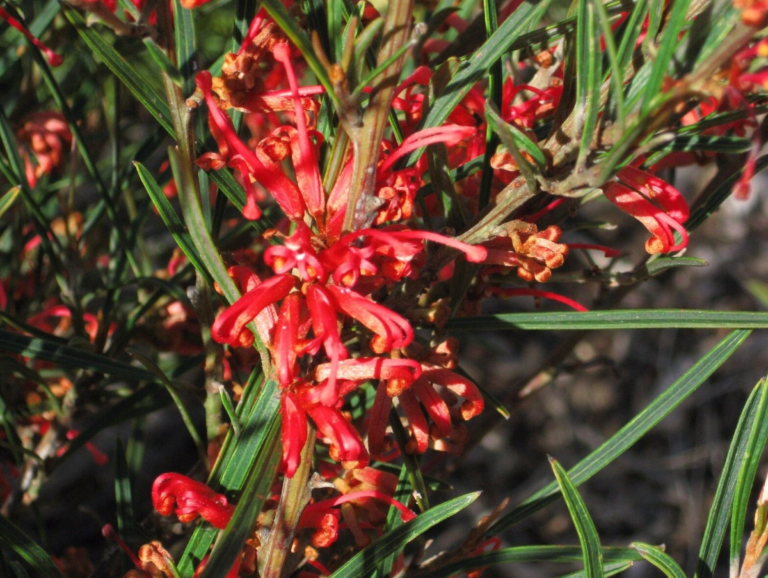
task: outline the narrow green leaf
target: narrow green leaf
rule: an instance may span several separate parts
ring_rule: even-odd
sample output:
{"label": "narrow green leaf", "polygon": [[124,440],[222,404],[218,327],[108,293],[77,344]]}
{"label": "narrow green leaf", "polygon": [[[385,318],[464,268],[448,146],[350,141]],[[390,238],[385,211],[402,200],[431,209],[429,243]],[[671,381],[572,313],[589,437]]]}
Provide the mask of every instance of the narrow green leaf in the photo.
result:
{"label": "narrow green leaf", "polygon": [[133,529],[134,520],[131,482],[125,453],[122,442],[118,436],[116,440],[114,457],[115,473],[115,497],[117,508],[117,514],[118,534],[130,545],[133,541],[134,527]]}
{"label": "narrow green leaf", "polygon": [[679,43],[678,39],[686,23],[686,17],[691,0],[676,0],[671,7],[661,39],[656,51],[649,79],[644,85],[644,92],[642,112],[650,110],[651,104],[661,91],[664,78],[667,74],[676,49]]}
{"label": "narrow green leaf", "polygon": [[66,453],[54,463],[55,467],[59,467],[78,450],[102,431],[128,420],[143,416],[166,407],[172,403],[172,399],[165,389],[155,384],[148,384],[109,408],[99,412],[91,422],[68,444]]}
{"label": "narrow green leaf", "polygon": [[[256,458],[265,442],[269,427],[278,411],[280,402],[276,382],[269,380],[263,381],[255,377],[259,374],[255,373],[246,387],[242,399],[238,407],[242,428],[241,436],[236,439],[231,431],[227,434],[218,458],[211,471],[207,484],[218,492],[226,492],[228,496],[232,497],[245,486],[249,472],[253,470]],[[194,532],[178,565],[179,572],[184,576],[191,577],[198,562],[205,556],[217,535],[217,531],[208,524],[201,524]]]}
{"label": "narrow green leaf", "polygon": [[269,496],[269,491],[275,476],[280,455],[280,419],[276,413],[272,419],[255,463],[248,476],[234,513],[227,527],[221,534],[212,551],[201,578],[216,578],[228,575],[241,552],[247,538],[251,535],[256,519],[262,508],[264,502]]}
{"label": "narrow green leaf", "polygon": [[554,458],[548,458],[557,482],[577,531],[583,554],[584,571],[587,578],[603,578],[602,561],[602,554],[598,534],[584,502],[564,469]]}
{"label": "narrow green leaf", "polygon": [[[742,176],[743,170],[736,172],[725,181],[699,206],[694,209],[685,224],[686,229],[690,232],[697,228],[713,214],[731,194],[733,188]],[[757,160],[755,168],[755,175],[760,172],[768,166],[768,155],[764,155]]]}
{"label": "narrow green leaf", "polygon": [[768,327],[768,312],[734,312],[722,311],[657,309],[659,310],[622,310],[575,312],[510,313],[451,319],[445,327],[453,331],[482,330],[586,330],[684,328],[705,329],[755,329]]}
{"label": "narrow green leaf", "polygon": [[206,445],[196,428],[193,420],[177,391],[177,388],[153,360],[138,351],[127,349],[128,353],[142,364],[146,368],[165,386],[177,409],[181,417],[183,422],[196,446],[202,463],[206,464],[207,460]]}
{"label": "narrow green leaf", "polygon": [[146,47],[151,58],[159,67],[161,72],[169,76],[176,85],[181,86],[184,84],[184,79],[180,71],[171,61],[162,49],[150,38],[146,38],[142,40]]}
{"label": "narrow green leaf", "polygon": [[15,186],[10,189],[4,194],[0,198],[0,217],[2,217],[11,207],[15,201],[21,191],[21,186]]}
{"label": "narrow green leaf", "polygon": [[65,366],[101,372],[121,379],[154,380],[154,376],[151,372],[105,356],[64,345],[56,341],[25,336],[0,329],[0,351],[6,351],[18,354],[28,358],[42,360]]}
{"label": "narrow green leaf", "polygon": [[697,258],[687,257],[664,257],[655,259],[647,264],[646,269],[650,276],[655,276],[668,269],[680,267],[701,267],[708,266],[707,262]]}
{"label": "narrow green leaf", "polygon": [[0,515],[0,544],[3,550],[8,551],[12,550],[34,570],[34,575],[38,578],[64,578],[57,566],[43,549],[4,516]]}
{"label": "narrow green leaf", "polygon": [[[621,573],[633,566],[633,562],[618,562],[611,564],[606,564],[603,568],[604,576],[607,577],[616,575]],[[586,578],[586,573],[582,570],[560,576],[556,578]]]}
{"label": "narrow green leaf", "polygon": [[768,287],[763,282],[753,279],[746,282],[745,285],[748,292],[764,307],[768,307]]}
{"label": "narrow green leaf", "polygon": [[[631,14],[624,26],[620,42],[617,51],[617,58],[619,69],[623,72],[630,63],[634,53],[637,40],[643,30],[643,25],[648,8],[648,0],[638,0],[631,8]],[[611,3],[605,7],[610,10]]]}
{"label": "narrow green leaf", "polygon": [[[409,480],[409,471],[404,463],[400,468],[397,484],[393,498],[403,504],[407,504],[412,494],[412,486]],[[402,551],[396,551],[391,554],[381,559],[378,563],[376,570],[376,578],[386,578],[390,576],[395,560]],[[400,511],[395,506],[390,506],[388,511],[383,533],[386,534],[403,524]]]}
{"label": "narrow green leaf", "polygon": [[575,137],[580,140],[580,145],[577,165],[583,166],[590,151],[591,143],[595,135],[600,107],[600,88],[603,76],[602,71],[602,61],[601,36],[598,31],[600,26],[599,16],[595,4],[602,0],[577,0],[576,43],[575,50],[571,53],[576,60],[576,72]]}
{"label": "narrow green leaf", "polygon": [[[578,546],[549,545],[545,546],[523,546],[506,548],[459,560],[429,571],[429,578],[447,578],[481,568],[499,564],[540,562],[551,563],[571,563],[583,561],[583,549]],[[641,560],[641,555],[635,550],[628,548],[601,548],[604,569],[613,564],[619,563],[623,564]]]}
{"label": "narrow green leaf", "polygon": [[[727,527],[732,518],[741,527],[737,529],[740,550],[746,510],[754,476],[752,468],[756,468],[760,457],[757,446],[762,441],[764,446],[766,433],[766,386],[761,383],[752,392],[746,403],[736,426],[705,527],[695,576],[699,578],[708,578],[713,575]],[[734,504],[737,488],[739,502]],[[756,457],[750,451],[758,453]]]}
{"label": "narrow green leaf", "polygon": [[634,549],[646,560],[658,568],[669,578],[687,578],[684,572],[680,567],[675,560],[658,547],[638,542],[635,542],[630,545]]}
{"label": "narrow green leaf", "polygon": [[[36,16],[28,25],[28,29],[33,36],[39,38],[46,30],[60,10],[59,4],[58,0],[50,0],[38,11]],[[12,45],[8,47],[0,58],[0,79],[13,64],[19,62],[19,48],[24,41],[24,37],[20,35],[15,35],[16,41]]]}
{"label": "narrow green leaf", "polygon": [[[500,25],[498,29],[472,56],[460,69],[446,87],[440,96],[425,114],[417,130],[440,126],[478,80],[484,77],[487,70],[508,51],[521,36],[540,21],[549,6],[549,0],[543,0],[537,3],[527,1],[523,3]],[[418,149],[409,156],[406,164],[413,164],[422,153],[424,149]]]}
{"label": "narrow green leaf", "polygon": [[[569,471],[569,475],[574,484],[579,485],[603,469],[632,446],[696,390],[721,365],[732,355],[749,335],[749,331],[738,330],[731,333],[707,353],[682,376],[652,402],[639,414],[599,447]],[[516,524],[557,499],[559,493],[557,484],[553,482],[543,488],[520,504],[490,527],[486,535],[493,536]]]}
{"label": "narrow green leaf", "polygon": [[213,279],[201,259],[189,233],[150,172],[140,163],[136,162],[134,164],[140,179],[158,212],[176,242],[197,271],[201,273],[209,284],[213,284]]}
{"label": "narrow green leaf", "polygon": [[194,89],[194,76],[196,71],[195,54],[197,45],[193,15],[193,11],[183,8],[179,0],[173,0],[174,32],[174,36],[177,66],[182,78],[182,87],[185,94],[190,94]]}
{"label": "narrow green leaf", "polygon": [[411,521],[395,529],[379,538],[356,554],[332,574],[330,578],[363,578],[369,576],[376,568],[377,561],[400,549],[433,526],[455,514],[465,508],[477,499],[480,493],[471,493],[456,498],[432,508],[421,514]]}
{"label": "narrow green leaf", "polygon": [[[534,160],[538,169],[543,169],[547,163],[543,152],[533,140],[513,124],[507,123],[501,118],[497,110],[490,106],[486,106],[486,117],[493,128],[498,133],[506,147],[514,154],[514,149],[518,149],[529,154]],[[530,166],[530,164],[527,160],[523,159],[526,164]]]}
{"label": "narrow green leaf", "polygon": [[137,72],[113,47],[106,43],[97,29],[88,27],[84,19],[77,11],[66,4],[62,4],[62,9],[65,15],[86,43],[93,51],[148,110],[170,135],[174,134],[171,122],[170,110],[164,97],[154,87],[153,83],[141,77]]}
{"label": "narrow green leaf", "polygon": [[[499,135],[503,144],[513,156],[518,168],[526,183],[528,190],[532,193],[538,190],[536,175],[540,173],[521,153],[520,148],[530,146],[532,150],[539,148],[518,130],[510,125],[506,124],[500,116],[495,106],[491,101],[486,101],[485,114],[489,127]],[[538,150],[538,156],[531,155],[538,161],[537,156],[544,162],[543,152]]]}

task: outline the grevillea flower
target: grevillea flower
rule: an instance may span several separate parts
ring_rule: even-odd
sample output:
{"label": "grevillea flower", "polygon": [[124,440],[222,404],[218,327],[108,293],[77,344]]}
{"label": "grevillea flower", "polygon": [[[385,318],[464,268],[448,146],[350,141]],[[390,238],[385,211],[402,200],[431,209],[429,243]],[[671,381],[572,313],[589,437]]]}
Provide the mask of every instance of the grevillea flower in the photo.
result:
{"label": "grevillea flower", "polygon": [[[385,432],[392,397],[398,397],[400,405],[409,421],[409,428],[413,437],[407,448],[415,453],[423,453],[428,449],[431,439],[447,438],[453,435],[455,421],[466,421],[481,413],[484,407],[484,401],[476,385],[466,378],[449,369],[421,362],[421,375],[409,385],[391,380],[385,386],[379,385],[369,420],[368,439],[370,451],[375,455],[382,453],[385,449]],[[456,411],[452,409],[456,404],[456,395],[465,398]],[[430,426],[421,408],[423,406],[434,426]],[[440,388],[439,393],[435,386]]]}
{"label": "grevillea flower", "polygon": [[236,134],[230,118],[219,109],[212,94],[212,77],[208,71],[202,71],[196,75],[196,84],[203,94],[209,111],[209,118],[220,135],[221,139],[227,144],[227,151],[239,155],[245,162],[245,166],[238,161],[234,167],[242,169],[247,168],[247,176],[253,175],[256,181],[262,184],[274,198],[289,218],[296,220],[302,220],[304,212],[304,205],[299,191],[295,184],[280,171],[273,167],[267,168],[256,154],[243,143]]}
{"label": "grevillea flower", "polygon": [[293,235],[284,238],[284,245],[272,245],[264,252],[264,262],[272,268],[276,274],[286,273],[296,268],[302,281],[307,282],[318,280],[324,283],[326,276],[324,268],[311,244],[311,233],[308,227],[302,222],[297,224],[296,230]]}
{"label": "grevillea flower", "polygon": [[[24,161],[26,178],[30,186],[34,187],[40,177],[61,168],[64,160],[64,152],[71,146],[72,136],[65,118],[58,112],[48,111],[33,113],[27,118],[22,126],[16,133],[21,156]],[[36,163],[31,160],[33,156]]]}
{"label": "grevillea flower", "polygon": [[161,475],[154,481],[152,489],[152,499],[154,508],[162,515],[167,516],[175,513],[181,522],[189,522],[200,516],[216,528],[225,529],[234,511],[234,506],[228,503],[227,499],[224,495],[216,493],[206,485],[179,474],[173,473],[166,473]]}
{"label": "grevillea flower", "polygon": [[[618,174],[618,181],[612,181],[605,186],[603,191],[606,197],[614,204],[641,222],[653,236],[646,243],[646,251],[651,254],[679,251],[687,246],[688,234],[683,224],[688,219],[689,209],[685,200],[676,188],[655,176],[634,167],[624,167]],[[674,232],[678,233],[682,239],[679,243],[675,243]]]}
{"label": "grevillea flower", "polygon": [[569,252],[569,245],[558,243],[563,231],[553,224],[540,232],[535,224],[519,221],[512,221],[500,227],[500,234],[485,244],[488,254],[484,264],[505,267],[517,267],[517,275],[526,281],[546,282],[551,278],[552,270],[563,265]]}
{"label": "grevillea flower", "polygon": [[0,18],[4,19],[9,25],[20,32],[47,57],[49,64],[54,67],[59,66],[63,61],[63,57],[57,54],[35,37],[30,32],[22,23],[11,15],[8,11],[1,7],[0,8]]}
{"label": "grevillea flower", "polygon": [[211,329],[211,334],[214,340],[220,343],[226,343],[234,346],[243,345],[248,346],[252,343],[252,339],[243,338],[241,334],[247,324],[254,320],[259,313],[267,307],[283,299],[296,286],[296,278],[288,274],[281,274],[270,278],[252,288],[233,304],[217,317]]}

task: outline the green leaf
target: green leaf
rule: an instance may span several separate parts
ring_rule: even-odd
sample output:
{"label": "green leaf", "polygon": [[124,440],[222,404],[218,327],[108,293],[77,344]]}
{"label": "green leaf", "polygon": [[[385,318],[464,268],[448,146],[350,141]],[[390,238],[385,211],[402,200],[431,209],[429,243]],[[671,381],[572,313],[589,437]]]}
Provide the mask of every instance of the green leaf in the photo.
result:
{"label": "green leaf", "polygon": [[246,540],[252,534],[254,525],[265,501],[270,495],[269,491],[275,476],[280,455],[280,416],[274,414],[255,463],[248,476],[234,513],[227,527],[221,534],[212,551],[201,578],[214,578],[226,576],[241,553]]}
{"label": "green leaf", "polygon": [[707,262],[697,258],[687,257],[662,257],[653,260],[646,265],[646,270],[650,276],[655,276],[668,269],[680,267],[701,267],[708,266]]}
{"label": "green leaf", "polygon": [[137,360],[155,376],[165,387],[177,408],[182,420],[197,448],[200,459],[203,464],[207,464],[206,444],[200,436],[192,418],[182,400],[175,385],[157,365],[154,361],[147,356],[135,350],[127,349],[128,353]]}
{"label": "green leaf", "polygon": [[[438,98],[425,114],[417,130],[440,126],[478,80],[482,78],[493,64],[502,57],[523,34],[541,20],[549,5],[549,0],[543,0],[535,4],[529,0],[523,3],[500,25],[498,29],[462,66]],[[422,153],[424,149],[418,149],[410,154],[406,164],[413,164]]]}
{"label": "green leaf", "polygon": [[213,279],[207,269],[203,264],[191,236],[150,172],[140,163],[134,163],[140,179],[158,212],[176,242],[197,271],[201,273],[209,284],[213,284]]}
{"label": "green leaf", "polygon": [[[510,563],[528,563],[535,562],[558,563],[567,563],[582,562],[584,553],[580,546],[548,545],[546,546],[523,546],[506,548],[459,560],[435,569],[430,569],[429,578],[447,578],[489,566]],[[628,548],[602,548],[601,552],[604,570],[612,565],[629,563],[641,560],[641,555],[635,550]]]}
{"label": "green leaf", "polygon": [[29,337],[0,329],[0,351],[7,351],[21,355],[28,358],[42,360],[65,366],[95,371],[128,380],[133,379],[154,381],[154,377],[151,372],[102,355],[82,350],[51,340]]}
{"label": "green leaf", "polygon": [[21,191],[21,186],[15,186],[10,188],[7,192],[0,197],[0,217],[2,217],[11,207],[14,203],[16,199]]}
{"label": "green leaf", "polygon": [[177,65],[182,78],[182,87],[185,94],[190,94],[194,89],[194,76],[196,71],[195,54],[197,45],[193,15],[193,11],[183,8],[179,0],[173,0],[174,32],[174,37]]}
{"label": "green leaf", "polygon": [[[743,174],[743,169],[736,172],[725,181],[699,206],[694,209],[685,224],[686,229],[690,232],[698,227],[712,215],[731,194],[732,190]],[[755,175],[760,172],[768,166],[768,155],[764,155],[757,160],[755,168]]]}
{"label": "green leaf", "polygon": [[587,578],[603,578],[602,563],[602,554],[598,534],[584,502],[564,469],[555,459],[549,458],[558,485],[577,531],[583,554],[584,571]]}
{"label": "green leaf", "polygon": [[[28,25],[28,29],[33,36],[39,38],[43,34],[59,12],[59,4],[58,0],[50,0],[38,11],[36,16]],[[15,35],[16,41],[13,45],[8,47],[0,58],[0,79],[14,63],[19,62],[19,48],[21,43],[25,41],[23,36],[19,35]]]}
{"label": "green leaf", "polygon": [[576,42],[575,51],[570,52],[576,58],[576,99],[574,111],[575,115],[575,138],[580,140],[580,146],[577,164],[582,167],[591,150],[591,143],[595,135],[600,105],[600,88],[602,80],[602,63],[601,36],[599,32],[600,23],[598,14],[595,5],[598,0],[578,0],[577,8],[576,35]]}
{"label": "green leaf", "polygon": [[682,328],[705,329],[747,329],[768,328],[768,312],[740,312],[693,310],[659,309],[657,310],[622,310],[575,312],[517,313],[508,313],[451,319],[445,327],[453,331],[481,330],[586,330]]}
{"label": "green leaf", "polygon": [[143,78],[113,47],[106,43],[97,29],[88,27],[85,21],[77,11],[66,4],[62,4],[62,10],[67,18],[90,48],[122,82],[165,129],[170,135],[174,134],[168,105],[163,95],[154,88],[154,83],[149,79]]}
{"label": "green leaf", "polygon": [[[709,514],[702,539],[695,577],[706,578],[712,577],[729,521],[733,518],[740,528],[735,528],[734,533],[738,532],[740,549],[746,509],[754,477],[754,471],[760,458],[757,446],[762,442],[764,446],[766,433],[766,388],[762,382],[752,392],[745,405],[735,429]],[[733,504],[738,491],[738,502]],[[757,453],[755,457],[750,451]]]}
{"label": "green leaf", "polygon": [[745,285],[747,290],[759,303],[765,307],[768,307],[768,286],[761,282],[755,279],[753,279],[746,282]]}
{"label": "green leaf", "polygon": [[66,452],[55,463],[55,467],[59,467],[78,450],[102,431],[128,420],[143,416],[166,407],[171,404],[172,400],[165,389],[154,384],[148,384],[112,406],[99,412],[77,436],[68,443]]}
{"label": "green leaf", "polygon": [[661,92],[663,80],[667,74],[676,49],[679,43],[678,39],[685,25],[690,0],[677,0],[671,4],[671,9],[659,44],[656,51],[650,76],[644,85],[644,93],[642,109],[643,113],[649,110],[652,103]]}
{"label": "green leaf", "polygon": [[133,529],[134,520],[131,482],[125,453],[122,442],[118,436],[116,440],[114,457],[115,473],[115,497],[117,508],[117,514],[118,534],[130,545],[133,541],[134,527]]}
{"label": "green leaf", "polygon": [[[730,357],[749,335],[749,331],[738,330],[731,333],[713,348],[639,414],[599,447],[569,471],[569,475],[574,484],[578,485],[584,482],[603,469],[632,446],[694,392],[721,365]],[[556,500],[559,493],[557,483],[551,483],[538,491],[492,525],[486,533],[487,536],[493,536],[527,518],[535,512]]]}
{"label": "green leaf", "polygon": [[[208,485],[218,492],[226,492],[229,497],[236,495],[247,483],[249,473],[255,468],[254,463],[270,431],[269,426],[274,420],[279,408],[280,400],[276,383],[272,380],[262,381],[256,378],[255,372],[246,387],[238,407],[242,428],[240,437],[235,439],[232,431],[228,432],[217,460],[213,467],[208,480]],[[181,576],[192,576],[196,565],[207,553],[217,534],[216,530],[207,524],[201,524],[195,530],[178,565]]]}
{"label": "green leaf", "polygon": [[400,549],[432,527],[455,514],[468,506],[477,499],[480,493],[471,493],[453,499],[430,509],[409,522],[404,524],[379,538],[356,554],[332,574],[330,578],[364,578],[374,572],[378,561]]}
{"label": "green leaf", "polygon": [[150,38],[144,38],[143,42],[147,49],[150,56],[162,73],[168,75],[176,85],[181,86],[184,84],[184,78],[179,70],[171,61],[162,49]]}
{"label": "green leaf", "polygon": [[[620,563],[606,564],[603,569],[605,577],[613,576],[621,573],[627,570],[633,566],[633,562],[618,562]],[[583,570],[556,577],[559,578],[585,578],[585,572]]]}
{"label": "green leaf", "polygon": [[34,575],[38,578],[63,578],[63,577],[57,566],[43,549],[16,526],[5,517],[0,514],[0,543],[5,551],[13,550],[21,558],[34,570]]}
{"label": "green leaf", "polygon": [[687,578],[684,572],[680,567],[673,559],[660,548],[655,546],[638,542],[633,542],[631,547],[639,552],[642,557],[658,568],[669,578]]}

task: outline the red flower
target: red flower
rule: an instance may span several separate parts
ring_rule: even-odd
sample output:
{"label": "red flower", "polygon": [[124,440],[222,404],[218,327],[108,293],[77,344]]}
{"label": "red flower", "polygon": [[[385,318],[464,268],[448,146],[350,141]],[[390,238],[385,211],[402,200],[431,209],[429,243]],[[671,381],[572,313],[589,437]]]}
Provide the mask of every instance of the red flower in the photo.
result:
{"label": "red flower", "polygon": [[[651,254],[672,252],[685,248],[688,241],[687,231],[682,224],[688,219],[689,213],[688,205],[678,190],[657,177],[633,167],[626,167],[618,173],[618,180],[607,184],[603,191],[606,197],[617,206],[640,221],[654,236],[646,242],[646,251]],[[674,232],[679,232],[681,239],[680,243],[675,243]],[[656,204],[650,203],[652,199]]]}
{"label": "red flower", "polygon": [[226,497],[215,492],[206,485],[176,473],[167,473],[159,476],[154,482],[152,490],[152,497],[154,508],[162,515],[167,516],[175,513],[181,522],[188,522],[194,520],[198,515],[218,529],[225,529],[234,511],[234,507],[229,504]]}
{"label": "red flower", "polygon": [[281,274],[273,277],[255,286],[217,317],[211,329],[211,334],[214,340],[220,343],[227,343],[234,346],[245,344],[250,345],[247,338],[242,338],[241,333],[247,324],[254,320],[262,310],[286,297],[295,286],[296,278],[287,274]]}
{"label": "red flower", "polygon": [[55,53],[38,39],[32,35],[28,29],[18,20],[11,15],[8,11],[1,7],[0,8],[0,18],[4,19],[10,26],[16,29],[20,32],[34,45],[47,56],[48,61],[51,66],[56,67],[60,65],[63,61],[63,57]]}

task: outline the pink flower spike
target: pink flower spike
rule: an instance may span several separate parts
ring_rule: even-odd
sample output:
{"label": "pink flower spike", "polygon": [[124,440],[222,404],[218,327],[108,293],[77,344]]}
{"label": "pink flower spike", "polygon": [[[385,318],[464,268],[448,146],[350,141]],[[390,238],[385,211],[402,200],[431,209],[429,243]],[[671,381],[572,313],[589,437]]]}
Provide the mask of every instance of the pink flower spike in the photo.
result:
{"label": "pink flower spike", "polygon": [[306,186],[300,188],[310,214],[317,218],[324,212],[324,195],[315,152],[308,135],[304,110],[301,104],[299,89],[296,75],[291,62],[290,49],[287,43],[281,42],[274,45],[272,50],[274,56],[284,67],[294,101],[294,110],[296,126],[298,131],[299,145],[301,154],[299,158],[293,157],[297,180],[306,182]]}
{"label": "pink flower spike", "polygon": [[384,173],[391,169],[396,161],[412,151],[431,144],[442,143],[451,146],[472,135],[478,130],[474,127],[469,127],[457,125],[444,125],[446,126],[435,127],[423,130],[413,134],[406,138],[396,150],[391,155],[387,157],[379,168],[379,173]]}
{"label": "pink flower spike", "polygon": [[566,246],[570,249],[593,250],[598,250],[603,252],[605,256],[610,258],[615,257],[621,255],[621,251],[605,246],[597,244],[579,243],[567,243]]}
{"label": "pink flower spike", "polygon": [[217,493],[206,485],[179,474],[173,473],[160,474],[153,483],[152,492],[153,507],[162,515],[167,516],[174,512],[181,522],[188,522],[200,516],[216,528],[221,529],[226,528],[235,508],[228,502],[225,496]]}
{"label": "pink flower spike", "polygon": [[295,221],[303,219],[304,211],[303,202],[296,185],[278,170],[269,170],[257,157],[239,138],[235,132],[230,118],[219,109],[214,99],[212,91],[212,77],[209,71],[202,71],[196,75],[195,80],[199,89],[203,92],[209,112],[209,120],[216,129],[212,129],[212,133],[217,132],[222,140],[237,154],[243,158],[256,178],[271,194],[289,218]]}
{"label": "pink flower spike", "polygon": [[244,52],[253,41],[257,35],[266,16],[266,11],[262,6],[253,19],[251,23],[244,39],[237,53],[238,56]]}
{"label": "pink flower spike", "polygon": [[20,32],[35,46],[46,55],[49,63],[52,67],[57,67],[63,63],[63,57],[57,54],[31,34],[31,32],[18,20],[11,15],[8,11],[1,7],[0,8],[0,18],[4,19],[10,26],[16,29]]}
{"label": "pink flower spike", "polygon": [[293,477],[300,463],[300,456],[307,439],[307,420],[305,410],[301,408],[295,395],[290,392],[284,392],[281,398],[282,424],[283,464],[286,478]]}
{"label": "pink flower spike", "polygon": [[516,296],[531,296],[545,298],[562,303],[580,312],[585,312],[589,310],[577,302],[561,295],[551,292],[528,288],[502,288],[490,287],[489,290],[493,293],[506,298]]}
{"label": "pink flower spike", "polygon": [[400,511],[403,522],[409,522],[415,518],[416,514],[404,505],[386,494],[382,492],[374,490],[365,490],[350,493],[330,499],[314,503],[309,505],[305,508],[304,512],[320,511],[362,498],[372,498],[381,500],[396,508]]}
{"label": "pink flower spike", "polygon": [[295,276],[287,275],[277,275],[265,281],[246,293],[217,317],[211,329],[211,334],[214,340],[220,343],[236,344],[242,330],[249,323],[264,309],[286,297],[294,287],[296,282]]}

